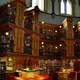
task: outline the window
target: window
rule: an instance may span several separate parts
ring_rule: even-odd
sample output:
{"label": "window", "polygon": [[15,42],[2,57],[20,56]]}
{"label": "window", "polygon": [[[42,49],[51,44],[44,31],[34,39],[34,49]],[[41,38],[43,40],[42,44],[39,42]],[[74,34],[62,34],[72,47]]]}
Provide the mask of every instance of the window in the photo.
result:
{"label": "window", "polygon": [[71,15],[72,13],[72,5],[70,0],[64,1],[66,0],[61,0],[61,14],[66,14]]}
{"label": "window", "polygon": [[38,0],[38,6],[40,10],[44,11],[44,0]]}
{"label": "window", "polygon": [[43,11],[44,9],[44,0],[32,0],[32,7],[35,7],[36,5],[40,8],[39,9]]}
{"label": "window", "polygon": [[72,14],[72,9],[71,5],[72,7],[70,0],[67,0],[66,5],[66,13],[68,14]]}
{"label": "window", "polygon": [[41,11],[44,11],[44,0],[32,0],[32,6],[26,10],[29,10],[34,9],[35,6],[38,6]]}
{"label": "window", "polygon": [[63,0],[61,0],[61,13],[64,14],[65,14],[65,5]]}

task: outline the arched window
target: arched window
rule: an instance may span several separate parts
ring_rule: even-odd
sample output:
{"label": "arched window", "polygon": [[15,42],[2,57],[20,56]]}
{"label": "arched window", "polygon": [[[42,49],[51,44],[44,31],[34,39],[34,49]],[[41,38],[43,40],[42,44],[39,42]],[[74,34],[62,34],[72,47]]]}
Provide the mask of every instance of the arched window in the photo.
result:
{"label": "arched window", "polygon": [[72,13],[72,5],[70,0],[67,0],[66,5],[66,13],[71,15]]}
{"label": "arched window", "polygon": [[44,0],[38,0],[38,6],[40,10],[44,11]]}
{"label": "arched window", "polygon": [[[38,6],[41,11],[44,11],[44,0],[30,0],[33,1],[29,3],[33,3],[30,5],[32,6],[27,9],[28,10],[34,9],[35,6]],[[28,3],[27,0],[26,2]]]}
{"label": "arched window", "polygon": [[63,0],[61,0],[61,14],[65,14],[65,4]]}
{"label": "arched window", "polygon": [[52,6],[53,8],[52,4],[55,2],[52,3],[52,0],[26,0],[26,3],[25,1],[27,8],[24,10],[27,11],[31,10],[35,8],[35,6],[39,6],[37,7],[42,11],[49,13],[52,13]]}
{"label": "arched window", "polygon": [[70,0],[64,1],[66,0],[61,0],[61,14],[65,14],[72,15],[72,5]]}

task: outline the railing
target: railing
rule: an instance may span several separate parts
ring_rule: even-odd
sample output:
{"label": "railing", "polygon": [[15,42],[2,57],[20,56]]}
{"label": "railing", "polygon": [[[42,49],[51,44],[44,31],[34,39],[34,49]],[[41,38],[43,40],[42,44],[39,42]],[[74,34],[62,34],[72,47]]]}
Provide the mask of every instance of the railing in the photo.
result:
{"label": "railing", "polygon": [[43,35],[45,39],[50,40],[59,40],[57,39],[61,40],[59,39],[65,39],[66,37],[65,31],[63,29],[63,32],[59,32],[61,31],[57,32],[56,29],[54,33],[54,31],[50,31],[50,33],[48,30],[44,29],[40,29],[40,34],[42,34]]}

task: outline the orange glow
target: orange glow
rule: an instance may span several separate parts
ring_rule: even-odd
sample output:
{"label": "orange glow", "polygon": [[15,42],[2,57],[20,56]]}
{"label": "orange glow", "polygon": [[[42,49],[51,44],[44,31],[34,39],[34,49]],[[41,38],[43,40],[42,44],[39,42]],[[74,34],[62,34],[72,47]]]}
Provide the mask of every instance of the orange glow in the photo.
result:
{"label": "orange glow", "polygon": [[16,77],[16,80],[24,80],[20,77]]}
{"label": "orange glow", "polygon": [[21,71],[22,75],[20,77],[16,77],[16,80],[42,80],[50,78],[49,77],[47,74],[43,75],[42,75],[38,72],[34,71],[36,72],[29,72]]}

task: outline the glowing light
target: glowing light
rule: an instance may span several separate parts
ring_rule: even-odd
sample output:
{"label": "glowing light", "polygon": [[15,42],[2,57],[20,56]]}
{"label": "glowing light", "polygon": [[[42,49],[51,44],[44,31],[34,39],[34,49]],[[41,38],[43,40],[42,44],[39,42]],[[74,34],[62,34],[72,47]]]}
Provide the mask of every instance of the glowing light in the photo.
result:
{"label": "glowing light", "polygon": [[44,78],[42,77],[40,77],[39,80],[44,80]]}
{"label": "glowing light", "polygon": [[29,69],[30,68],[26,68],[27,72]]}
{"label": "glowing light", "polygon": [[59,44],[60,48],[62,45],[63,44]]}
{"label": "glowing light", "polygon": [[57,48],[59,47],[55,46],[56,49],[59,49]]}
{"label": "glowing light", "polygon": [[65,18],[63,22],[62,22],[65,29],[67,28],[67,18]]}
{"label": "glowing light", "polygon": [[59,31],[55,30],[56,33]]}
{"label": "glowing light", "polygon": [[35,8],[35,6],[38,6],[40,10],[44,11],[44,0],[31,0],[32,2],[32,6],[25,10],[26,11],[27,11],[31,10]]}
{"label": "glowing light", "polygon": [[44,24],[44,21],[40,22],[43,24]]}
{"label": "glowing light", "polygon": [[66,71],[63,67],[63,72],[67,72]]}
{"label": "glowing light", "polygon": [[78,26],[80,26],[80,20],[78,23]]}
{"label": "glowing light", "polygon": [[59,27],[60,28],[62,28],[61,24]]}
{"label": "glowing light", "polygon": [[67,8],[66,6],[67,10],[66,8],[67,14],[71,15],[72,13],[72,8],[71,1],[69,0],[67,0],[67,4],[66,2]]}
{"label": "glowing light", "polygon": [[8,61],[12,61],[12,58],[10,57],[9,56]]}
{"label": "glowing light", "polygon": [[63,0],[61,0],[61,13],[64,14],[65,12],[65,5]]}
{"label": "glowing light", "polygon": [[24,80],[19,77],[16,77],[16,80]]}
{"label": "glowing light", "polygon": [[11,7],[10,3],[9,5],[8,3],[8,7]]}
{"label": "glowing light", "polygon": [[44,42],[41,42],[41,44],[44,44]]}
{"label": "glowing light", "polygon": [[72,27],[75,28],[75,26]]}
{"label": "glowing light", "polygon": [[38,0],[38,5],[39,9],[43,11],[44,9],[44,0]]}
{"label": "glowing light", "polygon": [[4,33],[7,35],[9,35],[9,32]]}

